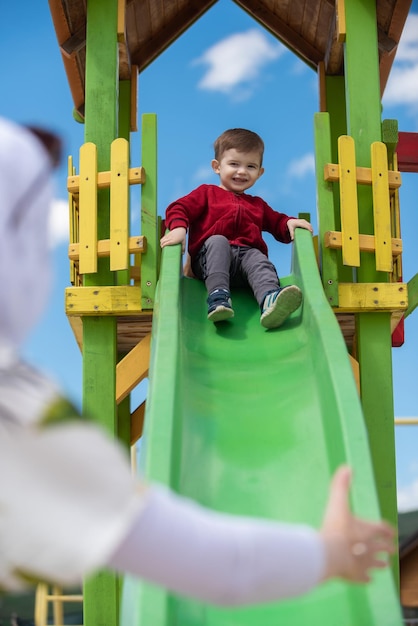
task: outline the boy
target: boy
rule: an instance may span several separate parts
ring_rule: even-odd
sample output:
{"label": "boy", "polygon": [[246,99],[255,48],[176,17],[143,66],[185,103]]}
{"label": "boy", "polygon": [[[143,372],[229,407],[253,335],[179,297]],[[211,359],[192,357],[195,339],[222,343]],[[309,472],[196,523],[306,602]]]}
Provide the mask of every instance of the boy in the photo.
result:
{"label": "boy", "polygon": [[166,212],[166,222],[169,232],[161,238],[161,246],[180,244],[185,247],[186,233],[189,229],[188,248],[191,259],[191,267],[195,276],[204,281],[208,292],[208,319],[214,322],[226,320],[234,316],[230,294],[230,286],[250,286],[261,309],[260,323],[267,329],[279,327],[301,304],[302,296],[300,289],[294,285],[282,288],[274,265],[269,261],[267,247],[262,237],[262,231],[270,232],[279,242],[288,243],[293,240],[295,227],[304,228],[312,232],[312,227],[306,220],[294,218],[274,211],[262,198],[245,194],[265,172],[262,166],[264,143],[260,136],[249,130],[237,128],[225,131],[214,143],[215,157],[212,161],[212,168],[220,178],[220,185],[203,185],[169,205]]}

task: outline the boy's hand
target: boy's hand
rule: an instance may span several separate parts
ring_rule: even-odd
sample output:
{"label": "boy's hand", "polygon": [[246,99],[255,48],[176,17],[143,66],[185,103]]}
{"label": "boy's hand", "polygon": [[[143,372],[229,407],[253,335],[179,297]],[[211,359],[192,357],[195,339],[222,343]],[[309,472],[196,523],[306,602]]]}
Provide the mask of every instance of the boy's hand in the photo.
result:
{"label": "boy's hand", "polygon": [[355,582],[363,583],[370,581],[370,570],[387,567],[388,563],[387,556],[394,553],[395,530],[384,521],[372,522],[356,517],[351,513],[349,505],[349,491],[351,479],[350,467],[342,466],[336,472],[331,483],[328,501],[321,530],[321,534],[325,545],[326,561],[324,580],[329,578],[336,577]]}
{"label": "boy's hand", "polygon": [[166,246],[170,246],[175,245],[181,243],[182,247],[182,252],[185,252],[186,232],[187,232],[185,227],[177,227],[165,234],[160,240],[160,244],[162,248]]}
{"label": "boy's hand", "polygon": [[313,234],[313,230],[312,226],[307,220],[303,219],[292,218],[288,220],[287,225],[290,235],[292,242],[294,239],[294,232],[296,228],[303,228],[310,231]]}

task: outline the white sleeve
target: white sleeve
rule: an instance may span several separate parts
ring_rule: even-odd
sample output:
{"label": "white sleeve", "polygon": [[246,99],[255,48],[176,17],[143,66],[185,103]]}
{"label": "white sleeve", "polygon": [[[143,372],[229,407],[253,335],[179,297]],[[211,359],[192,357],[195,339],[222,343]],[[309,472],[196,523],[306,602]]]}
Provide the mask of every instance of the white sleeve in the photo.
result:
{"label": "white sleeve", "polygon": [[148,492],[145,503],[126,538],[110,559],[109,566],[117,570],[129,573],[165,587],[173,592],[219,605],[232,606],[269,602],[306,593],[320,582],[324,569],[324,548],[318,533],[308,526],[289,525],[217,513],[204,508],[189,500],[180,497],[160,487],[151,487]]}
{"label": "white sleeve", "polygon": [[126,535],[143,503],[142,489],[132,477],[128,455],[97,426],[77,421],[43,427],[35,426],[27,427],[1,416],[0,423],[0,473],[3,478],[0,483],[0,588],[17,591],[24,588],[28,578],[51,581],[64,586],[81,582],[82,577],[104,566],[109,556]]}
{"label": "white sleeve", "polygon": [[324,551],[318,533],[308,527],[286,525],[213,512],[157,486],[146,487],[132,477],[127,455],[96,426],[76,421],[43,427],[23,425],[10,416],[0,419],[0,473],[7,479],[0,481],[0,589],[19,590],[25,586],[22,576],[53,581],[62,585],[74,584],[93,571],[105,567],[132,574],[163,586],[174,592],[219,605],[238,605],[266,602],[305,593],[320,581],[324,568]]}

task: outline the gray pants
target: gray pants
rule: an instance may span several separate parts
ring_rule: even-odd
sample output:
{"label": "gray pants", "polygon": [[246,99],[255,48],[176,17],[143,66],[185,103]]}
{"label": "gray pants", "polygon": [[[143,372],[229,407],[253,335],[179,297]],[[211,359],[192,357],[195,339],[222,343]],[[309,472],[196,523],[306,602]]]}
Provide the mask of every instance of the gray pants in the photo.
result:
{"label": "gray pants", "polygon": [[279,279],[275,268],[266,255],[256,248],[243,247],[230,245],[228,239],[221,235],[215,235],[208,238],[195,259],[192,260],[192,268],[195,275],[205,282],[208,293],[220,288],[229,290],[230,286],[235,287],[250,286],[261,308],[266,293],[276,290],[280,287]]}

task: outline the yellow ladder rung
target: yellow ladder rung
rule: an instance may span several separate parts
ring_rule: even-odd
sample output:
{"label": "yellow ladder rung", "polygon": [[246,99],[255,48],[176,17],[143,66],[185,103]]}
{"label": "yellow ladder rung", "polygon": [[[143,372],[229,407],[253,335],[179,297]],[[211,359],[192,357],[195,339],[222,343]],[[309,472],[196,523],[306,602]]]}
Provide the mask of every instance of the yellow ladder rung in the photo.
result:
{"label": "yellow ladder rung", "polygon": [[[128,176],[130,185],[139,185],[145,183],[146,177],[145,169],[142,167],[137,167],[135,168],[129,168]],[[80,186],[80,176],[74,173],[67,178],[67,190],[74,195],[74,199],[77,203]],[[111,171],[103,171],[97,173],[97,189],[107,189],[110,187]]]}
{"label": "yellow ladder rung", "polygon": [[127,269],[129,261],[128,239],[129,231],[129,144],[126,139],[120,138],[113,141],[111,145],[111,173],[110,196],[110,270],[114,271]]}
{"label": "yellow ladder rung", "polygon": [[82,145],[80,149],[80,180],[79,203],[79,223],[80,245],[79,270],[81,274],[93,273],[97,273],[97,146],[90,142]]}
{"label": "yellow ladder rung", "polygon": [[357,184],[356,175],[355,147],[353,138],[344,134],[338,138],[340,193],[341,226],[342,236],[342,256],[343,264],[354,267],[360,267],[359,231],[358,218]]}
{"label": "yellow ladder rung", "polygon": [[[131,254],[140,255],[146,251],[146,240],[144,236],[134,236],[136,237],[131,237],[127,240],[128,252]],[[99,258],[104,257],[109,257],[110,255],[111,243],[109,239],[104,240],[98,240],[97,255]],[[73,261],[78,261],[80,256],[80,243],[70,243],[68,249],[68,258]]]}
{"label": "yellow ladder rung", "polygon": [[61,587],[54,585],[52,587],[52,593],[49,592],[49,585],[46,583],[39,583],[36,590],[34,618],[35,626],[45,626],[49,623],[48,618],[48,605],[52,604],[53,620],[54,626],[64,626],[64,614],[63,603],[71,602],[83,603],[83,594],[64,594]]}
{"label": "yellow ladder rung", "polygon": [[[340,231],[327,231],[324,235],[324,243],[325,247],[333,249],[342,249],[342,236]],[[376,249],[375,240],[375,235],[369,235],[359,234],[359,243],[360,251],[363,252],[374,253]],[[399,257],[402,253],[402,240],[399,238],[391,238],[390,242],[392,256]]]}
{"label": "yellow ladder rung", "polygon": [[376,256],[376,271],[393,272],[393,261],[391,247],[391,228],[390,205],[388,173],[387,154],[386,144],[380,142],[374,142],[371,146],[372,191],[373,193],[373,207]]}
{"label": "yellow ladder rung", "polygon": [[[324,180],[328,182],[339,182],[340,178],[339,173],[339,164],[327,163],[324,166]],[[372,185],[372,181],[371,168],[356,166],[356,176],[357,184],[364,185]],[[390,191],[394,192],[401,187],[402,181],[400,172],[395,169],[388,172],[389,186]]]}

